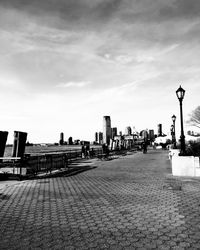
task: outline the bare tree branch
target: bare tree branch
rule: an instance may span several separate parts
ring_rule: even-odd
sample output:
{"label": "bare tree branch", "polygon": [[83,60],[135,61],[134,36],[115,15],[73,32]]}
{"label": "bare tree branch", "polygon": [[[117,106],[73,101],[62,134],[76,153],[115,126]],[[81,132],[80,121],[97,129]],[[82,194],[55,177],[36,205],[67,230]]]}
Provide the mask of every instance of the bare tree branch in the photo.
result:
{"label": "bare tree branch", "polygon": [[192,126],[196,126],[196,127],[200,128],[200,106],[198,106],[190,115],[190,117],[188,121],[186,122],[188,123],[192,125]]}

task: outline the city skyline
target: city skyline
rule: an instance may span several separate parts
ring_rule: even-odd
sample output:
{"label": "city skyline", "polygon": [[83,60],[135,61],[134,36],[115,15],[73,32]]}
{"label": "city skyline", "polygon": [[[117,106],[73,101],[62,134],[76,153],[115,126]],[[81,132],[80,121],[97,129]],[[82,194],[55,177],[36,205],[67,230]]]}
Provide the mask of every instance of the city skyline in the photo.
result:
{"label": "city skyline", "polygon": [[177,137],[180,129],[179,103],[175,93],[180,85],[186,90],[183,106],[184,117],[186,121],[189,113],[199,105],[199,99],[200,87],[199,83],[200,75],[199,67],[200,61],[199,27],[200,21],[200,2],[195,0],[96,0],[92,1],[86,0],[53,1],[49,0],[42,1],[2,0],[0,4],[0,100],[1,122],[0,131],[9,131],[8,143],[12,143],[14,130],[28,132],[28,141],[35,143],[46,142],[58,142],[61,131],[68,138],[87,140],[93,141],[95,131],[102,131],[102,116],[108,116],[112,117],[112,127],[117,127],[119,131],[123,131],[126,126],[136,127],[140,131],[147,128],[157,130],[157,124],[162,123],[164,132],[169,132],[172,122],[171,117],[174,113],[177,117],[176,124]]}

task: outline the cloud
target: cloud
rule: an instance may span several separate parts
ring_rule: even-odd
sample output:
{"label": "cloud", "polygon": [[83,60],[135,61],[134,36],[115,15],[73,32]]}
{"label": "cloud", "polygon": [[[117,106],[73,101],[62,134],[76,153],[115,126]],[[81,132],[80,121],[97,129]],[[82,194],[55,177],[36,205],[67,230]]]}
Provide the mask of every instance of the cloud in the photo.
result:
{"label": "cloud", "polygon": [[113,18],[119,18],[123,20],[140,22],[141,21],[163,21],[171,19],[184,18],[194,18],[199,16],[200,12],[200,5],[199,1],[195,0],[140,0],[142,1],[134,0],[92,0],[94,1],[86,0],[59,0],[55,1],[51,0],[47,0],[43,1],[39,0],[1,0],[1,7],[16,9],[39,17],[43,17],[43,21],[45,21],[46,15],[53,16],[59,16],[59,18],[71,23],[79,23],[84,22],[84,24],[89,24],[88,20],[100,23],[104,23]]}
{"label": "cloud", "polygon": [[70,87],[80,88],[84,87],[92,83],[88,81],[82,81],[80,82],[74,82],[60,83],[57,85],[55,86],[58,88],[72,88]]}
{"label": "cloud", "polygon": [[[87,103],[95,105],[105,103],[109,106],[109,102],[111,105],[111,103],[117,107],[121,105],[123,102],[123,104],[128,103],[132,103],[132,98],[139,101],[142,97],[135,94],[136,90],[141,89],[150,81],[154,81],[158,78],[159,78],[160,74],[159,72],[155,72],[151,71],[150,72],[146,74],[142,74],[142,69],[138,69],[138,71],[135,77],[132,77],[135,79],[130,82],[127,82],[112,86],[111,85],[106,88],[102,89],[97,92],[96,92],[91,95],[85,100],[86,102]],[[139,70],[141,74],[138,74]]]}
{"label": "cloud", "polygon": [[198,17],[199,19],[200,11],[200,2],[195,0],[189,0],[191,1],[183,0],[173,0],[175,1],[171,1],[170,4],[162,6],[162,7],[159,12],[159,16],[161,19],[168,20],[172,18],[175,19],[193,19]]}
{"label": "cloud", "polygon": [[[18,115],[26,115],[23,110],[25,106],[34,114],[33,119],[29,118],[30,128],[34,120],[36,125],[42,118],[44,123],[48,121],[44,127],[51,123],[53,131],[58,125],[57,118],[52,125],[52,112],[57,117],[63,117],[59,123],[62,129],[66,112],[70,118],[76,109],[76,121],[83,116],[83,109],[87,110],[88,121],[93,113],[97,118],[103,112],[117,115],[125,119],[124,113],[127,114],[126,122],[131,118],[137,120],[137,113],[144,117],[154,117],[152,111],[158,120],[162,117],[168,118],[166,114],[173,105],[173,99],[178,108],[174,94],[169,99],[169,94],[178,88],[177,84],[181,82],[192,94],[188,107],[198,102],[199,87],[198,83],[199,73],[199,60],[200,20],[199,16],[200,1],[196,0],[36,0],[0,0],[0,68],[1,106],[3,107],[9,97],[12,102],[6,112],[12,118],[13,110],[13,102],[19,111]],[[65,122],[67,130],[73,128],[68,125],[68,121]],[[12,122],[6,123],[15,126],[15,118]],[[39,122],[37,131],[41,131],[41,127]]]}
{"label": "cloud", "polygon": [[132,62],[134,58],[130,56],[126,55],[120,55],[116,57],[115,60],[120,63],[123,64],[127,64]]}
{"label": "cloud", "polygon": [[[19,33],[21,32],[13,31],[8,31],[0,30],[0,37],[1,35],[0,44],[0,55],[4,57],[6,57],[18,54],[19,53],[23,53],[31,51],[37,48],[35,44],[32,43],[32,42],[25,38],[24,34]],[[15,37],[15,39],[12,38]]]}
{"label": "cloud", "polygon": [[100,27],[108,21],[118,9],[122,0],[95,0],[91,1],[85,0],[59,0],[55,1],[49,0],[42,1],[38,0],[30,1],[32,0],[15,0],[14,2],[11,0],[1,0],[0,6],[3,6],[4,8],[13,9],[26,13],[30,16],[37,18],[43,25],[47,26],[56,27],[61,29],[73,26],[74,29],[82,27],[87,27],[87,29],[91,28],[97,25]]}
{"label": "cloud", "polygon": [[[144,0],[140,1],[134,0],[96,0],[92,1],[86,0],[67,1],[63,0],[54,1],[50,0],[43,1],[17,0],[13,1],[9,0],[2,0],[0,4],[0,10],[2,7],[0,25],[16,29],[29,41],[45,46],[55,46],[57,44],[69,45],[81,40],[90,35],[95,33],[103,43],[98,45],[108,49],[103,54],[109,54],[110,50],[117,50],[126,44],[134,49],[139,43],[140,47],[147,46],[145,47],[153,46],[157,43],[170,45],[171,43],[183,41],[189,37],[193,40],[193,34],[198,40],[199,36],[195,32],[199,23],[199,18],[197,14],[200,9],[200,4],[195,0],[182,0],[178,1],[172,0]],[[192,18],[187,20],[188,15]],[[120,54],[124,55],[122,50]],[[194,15],[190,14],[194,12]]]}

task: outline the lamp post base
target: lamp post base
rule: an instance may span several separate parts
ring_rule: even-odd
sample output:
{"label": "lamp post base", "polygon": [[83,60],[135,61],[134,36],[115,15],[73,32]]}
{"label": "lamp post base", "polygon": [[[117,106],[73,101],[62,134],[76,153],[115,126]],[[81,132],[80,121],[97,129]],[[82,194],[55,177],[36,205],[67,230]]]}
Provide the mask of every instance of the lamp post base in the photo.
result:
{"label": "lamp post base", "polygon": [[185,147],[185,136],[183,135],[182,134],[180,138],[181,144],[181,146],[180,155],[183,156],[186,154]]}

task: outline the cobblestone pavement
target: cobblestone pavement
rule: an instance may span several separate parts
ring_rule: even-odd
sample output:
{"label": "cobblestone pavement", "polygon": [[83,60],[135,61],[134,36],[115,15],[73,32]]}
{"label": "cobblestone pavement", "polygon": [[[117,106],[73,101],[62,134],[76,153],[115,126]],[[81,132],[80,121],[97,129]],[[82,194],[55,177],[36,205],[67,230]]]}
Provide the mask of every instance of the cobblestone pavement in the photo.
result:
{"label": "cobblestone pavement", "polygon": [[135,153],[109,161],[89,160],[85,164],[97,167],[76,175],[17,182],[12,185],[1,187],[0,192],[0,249],[109,249],[200,249],[200,178],[176,178],[171,175],[171,168],[167,155],[167,151],[155,150],[150,150],[147,154]]}

